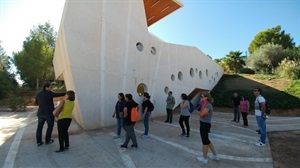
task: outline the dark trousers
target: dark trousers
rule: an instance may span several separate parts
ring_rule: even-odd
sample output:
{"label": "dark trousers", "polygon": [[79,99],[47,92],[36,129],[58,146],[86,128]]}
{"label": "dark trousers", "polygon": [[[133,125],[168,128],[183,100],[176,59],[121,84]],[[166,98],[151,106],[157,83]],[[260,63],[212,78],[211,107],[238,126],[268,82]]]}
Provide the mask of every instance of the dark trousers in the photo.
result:
{"label": "dark trousers", "polygon": [[64,150],[65,147],[69,147],[69,137],[68,130],[72,120],[71,118],[62,118],[64,119],[60,119],[57,121],[58,131],[58,135],[60,150]]}
{"label": "dark trousers", "polygon": [[[182,133],[187,135],[188,137],[190,133],[189,118],[191,116],[186,116],[180,115],[179,122],[180,126],[182,130]],[[184,128],[183,122],[185,122],[185,125],[187,129],[187,133]]]}
{"label": "dark trousers", "polygon": [[167,118],[166,122],[172,123],[172,109],[167,109],[169,108],[166,109],[167,113]]}
{"label": "dark trousers", "polygon": [[136,134],[135,136],[134,125],[136,124],[127,125],[125,124],[126,135],[126,139],[124,143],[122,144],[126,146],[127,146],[130,140],[131,139],[133,143],[133,145],[137,145]]}
{"label": "dark trousers", "polygon": [[243,118],[243,122],[245,126],[248,126],[248,122],[247,117],[248,113],[246,112],[241,112]]}
{"label": "dark trousers", "polygon": [[240,118],[240,114],[239,107],[233,107],[234,115],[234,119],[233,120],[237,122],[239,122]]}
{"label": "dark trousers", "polygon": [[200,134],[203,145],[209,145],[211,143],[209,139],[209,135],[208,134],[211,127],[211,123],[207,123],[200,121]]}
{"label": "dark trousers", "polygon": [[42,139],[42,134],[44,123],[47,122],[48,127],[46,133],[45,142],[48,143],[50,142],[53,129],[54,125],[54,117],[53,115],[51,116],[38,116],[38,123],[36,133],[36,137],[37,143],[41,143],[43,142]]}

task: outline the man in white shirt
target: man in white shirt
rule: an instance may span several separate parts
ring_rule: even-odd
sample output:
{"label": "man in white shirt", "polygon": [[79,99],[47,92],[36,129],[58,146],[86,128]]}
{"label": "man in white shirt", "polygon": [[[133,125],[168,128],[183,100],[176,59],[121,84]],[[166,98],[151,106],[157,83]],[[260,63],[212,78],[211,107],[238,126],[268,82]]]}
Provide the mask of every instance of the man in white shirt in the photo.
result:
{"label": "man in white shirt", "polygon": [[265,109],[266,111],[265,103],[265,99],[262,95],[261,97],[262,90],[260,88],[256,88],[255,90],[254,88],[254,94],[256,97],[256,99],[254,103],[254,107],[256,119],[260,132],[260,139],[258,143],[255,144],[258,146],[265,146],[266,134],[266,116]]}

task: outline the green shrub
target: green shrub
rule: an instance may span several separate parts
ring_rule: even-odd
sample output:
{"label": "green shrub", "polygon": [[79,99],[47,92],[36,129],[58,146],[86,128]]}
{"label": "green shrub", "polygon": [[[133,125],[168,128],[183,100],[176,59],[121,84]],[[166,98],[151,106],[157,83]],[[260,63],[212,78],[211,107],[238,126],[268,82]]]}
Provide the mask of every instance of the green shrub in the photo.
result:
{"label": "green shrub", "polygon": [[292,79],[300,79],[300,65],[299,60],[290,60],[287,58],[283,59],[276,70],[276,72],[278,75],[278,76],[287,78]]}
{"label": "green shrub", "polygon": [[253,74],[256,72],[250,68],[240,68],[238,71],[239,74]]}
{"label": "green shrub", "polygon": [[9,100],[9,105],[8,105],[10,109],[11,107],[12,111],[25,111],[26,109],[26,102],[22,97],[16,96],[12,96]]}
{"label": "green shrub", "polygon": [[269,80],[275,79],[278,77],[276,75],[266,74],[256,74],[255,73],[254,78],[258,79]]}
{"label": "green shrub", "polygon": [[294,80],[290,82],[289,87],[284,91],[287,93],[296,97],[300,99],[300,80]]}

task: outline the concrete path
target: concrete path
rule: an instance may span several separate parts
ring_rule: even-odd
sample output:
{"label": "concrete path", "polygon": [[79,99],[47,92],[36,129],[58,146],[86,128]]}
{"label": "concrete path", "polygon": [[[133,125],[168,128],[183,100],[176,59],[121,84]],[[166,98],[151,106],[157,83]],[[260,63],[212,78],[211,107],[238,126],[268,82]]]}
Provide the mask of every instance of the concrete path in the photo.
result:
{"label": "concrete path", "polygon": [[[54,152],[59,148],[57,136],[57,127],[55,126],[52,136],[55,140],[53,144],[38,146],[36,144],[35,134],[37,123],[36,111],[30,112],[0,112],[0,166],[5,168],[18,167],[120,167],[133,168],[138,167],[142,168],[163,167],[211,167],[216,168],[231,167],[260,167],[264,168],[273,167],[273,162],[270,149],[268,142],[266,147],[258,147],[254,145],[260,137],[255,131],[257,128],[255,119],[253,115],[248,116],[249,124],[247,128],[242,127],[242,121],[239,123],[231,122],[233,114],[229,113],[215,112],[213,119],[211,132],[209,136],[222,160],[216,161],[209,160],[209,164],[202,164],[195,158],[202,155],[201,142],[199,131],[199,122],[196,110],[190,118],[191,134],[189,138],[183,138],[180,136],[181,130],[178,123],[179,115],[174,115],[173,124],[164,123],[165,117],[153,118],[150,124],[150,138],[145,139],[141,139],[144,127],[142,122],[138,122],[135,127],[139,148],[135,150],[129,147],[126,151],[118,146],[123,143],[125,136],[123,131],[120,139],[112,139],[115,134],[116,127],[112,127],[89,131],[85,131],[73,120],[69,131],[70,135],[70,150],[60,153]],[[267,122],[267,131],[299,130],[300,126],[300,117],[274,117],[270,116]],[[45,123],[43,135],[47,125]]]}

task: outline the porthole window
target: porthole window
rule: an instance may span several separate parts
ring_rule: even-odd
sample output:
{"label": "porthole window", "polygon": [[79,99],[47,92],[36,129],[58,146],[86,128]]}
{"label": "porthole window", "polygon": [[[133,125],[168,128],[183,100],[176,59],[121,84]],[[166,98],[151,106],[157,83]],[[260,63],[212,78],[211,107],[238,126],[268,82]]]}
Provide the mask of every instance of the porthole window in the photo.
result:
{"label": "porthole window", "polygon": [[199,78],[202,79],[202,71],[199,71]]}
{"label": "porthole window", "polygon": [[190,76],[193,77],[194,77],[194,69],[192,68],[190,68]]}
{"label": "porthole window", "polygon": [[183,75],[181,71],[179,71],[178,74],[178,79],[181,81],[183,77]]}
{"label": "porthole window", "polygon": [[171,76],[171,80],[174,81],[175,79],[175,75],[173,73]]}
{"label": "porthole window", "polygon": [[143,44],[140,42],[139,41],[136,45],[137,50],[141,52],[142,50],[143,52]]}
{"label": "porthole window", "polygon": [[152,55],[156,55],[156,48],[155,47],[151,47],[151,53]]}
{"label": "porthole window", "polygon": [[144,92],[147,92],[147,87],[144,83],[140,83],[137,88],[137,92],[139,96],[143,96]]}
{"label": "porthole window", "polygon": [[208,70],[206,68],[206,76],[208,76]]}
{"label": "porthole window", "polygon": [[167,95],[169,91],[169,87],[166,86],[164,90],[164,91]]}
{"label": "porthole window", "polygon": [[198,69],[196,67],[195,72],[198,73]]}

